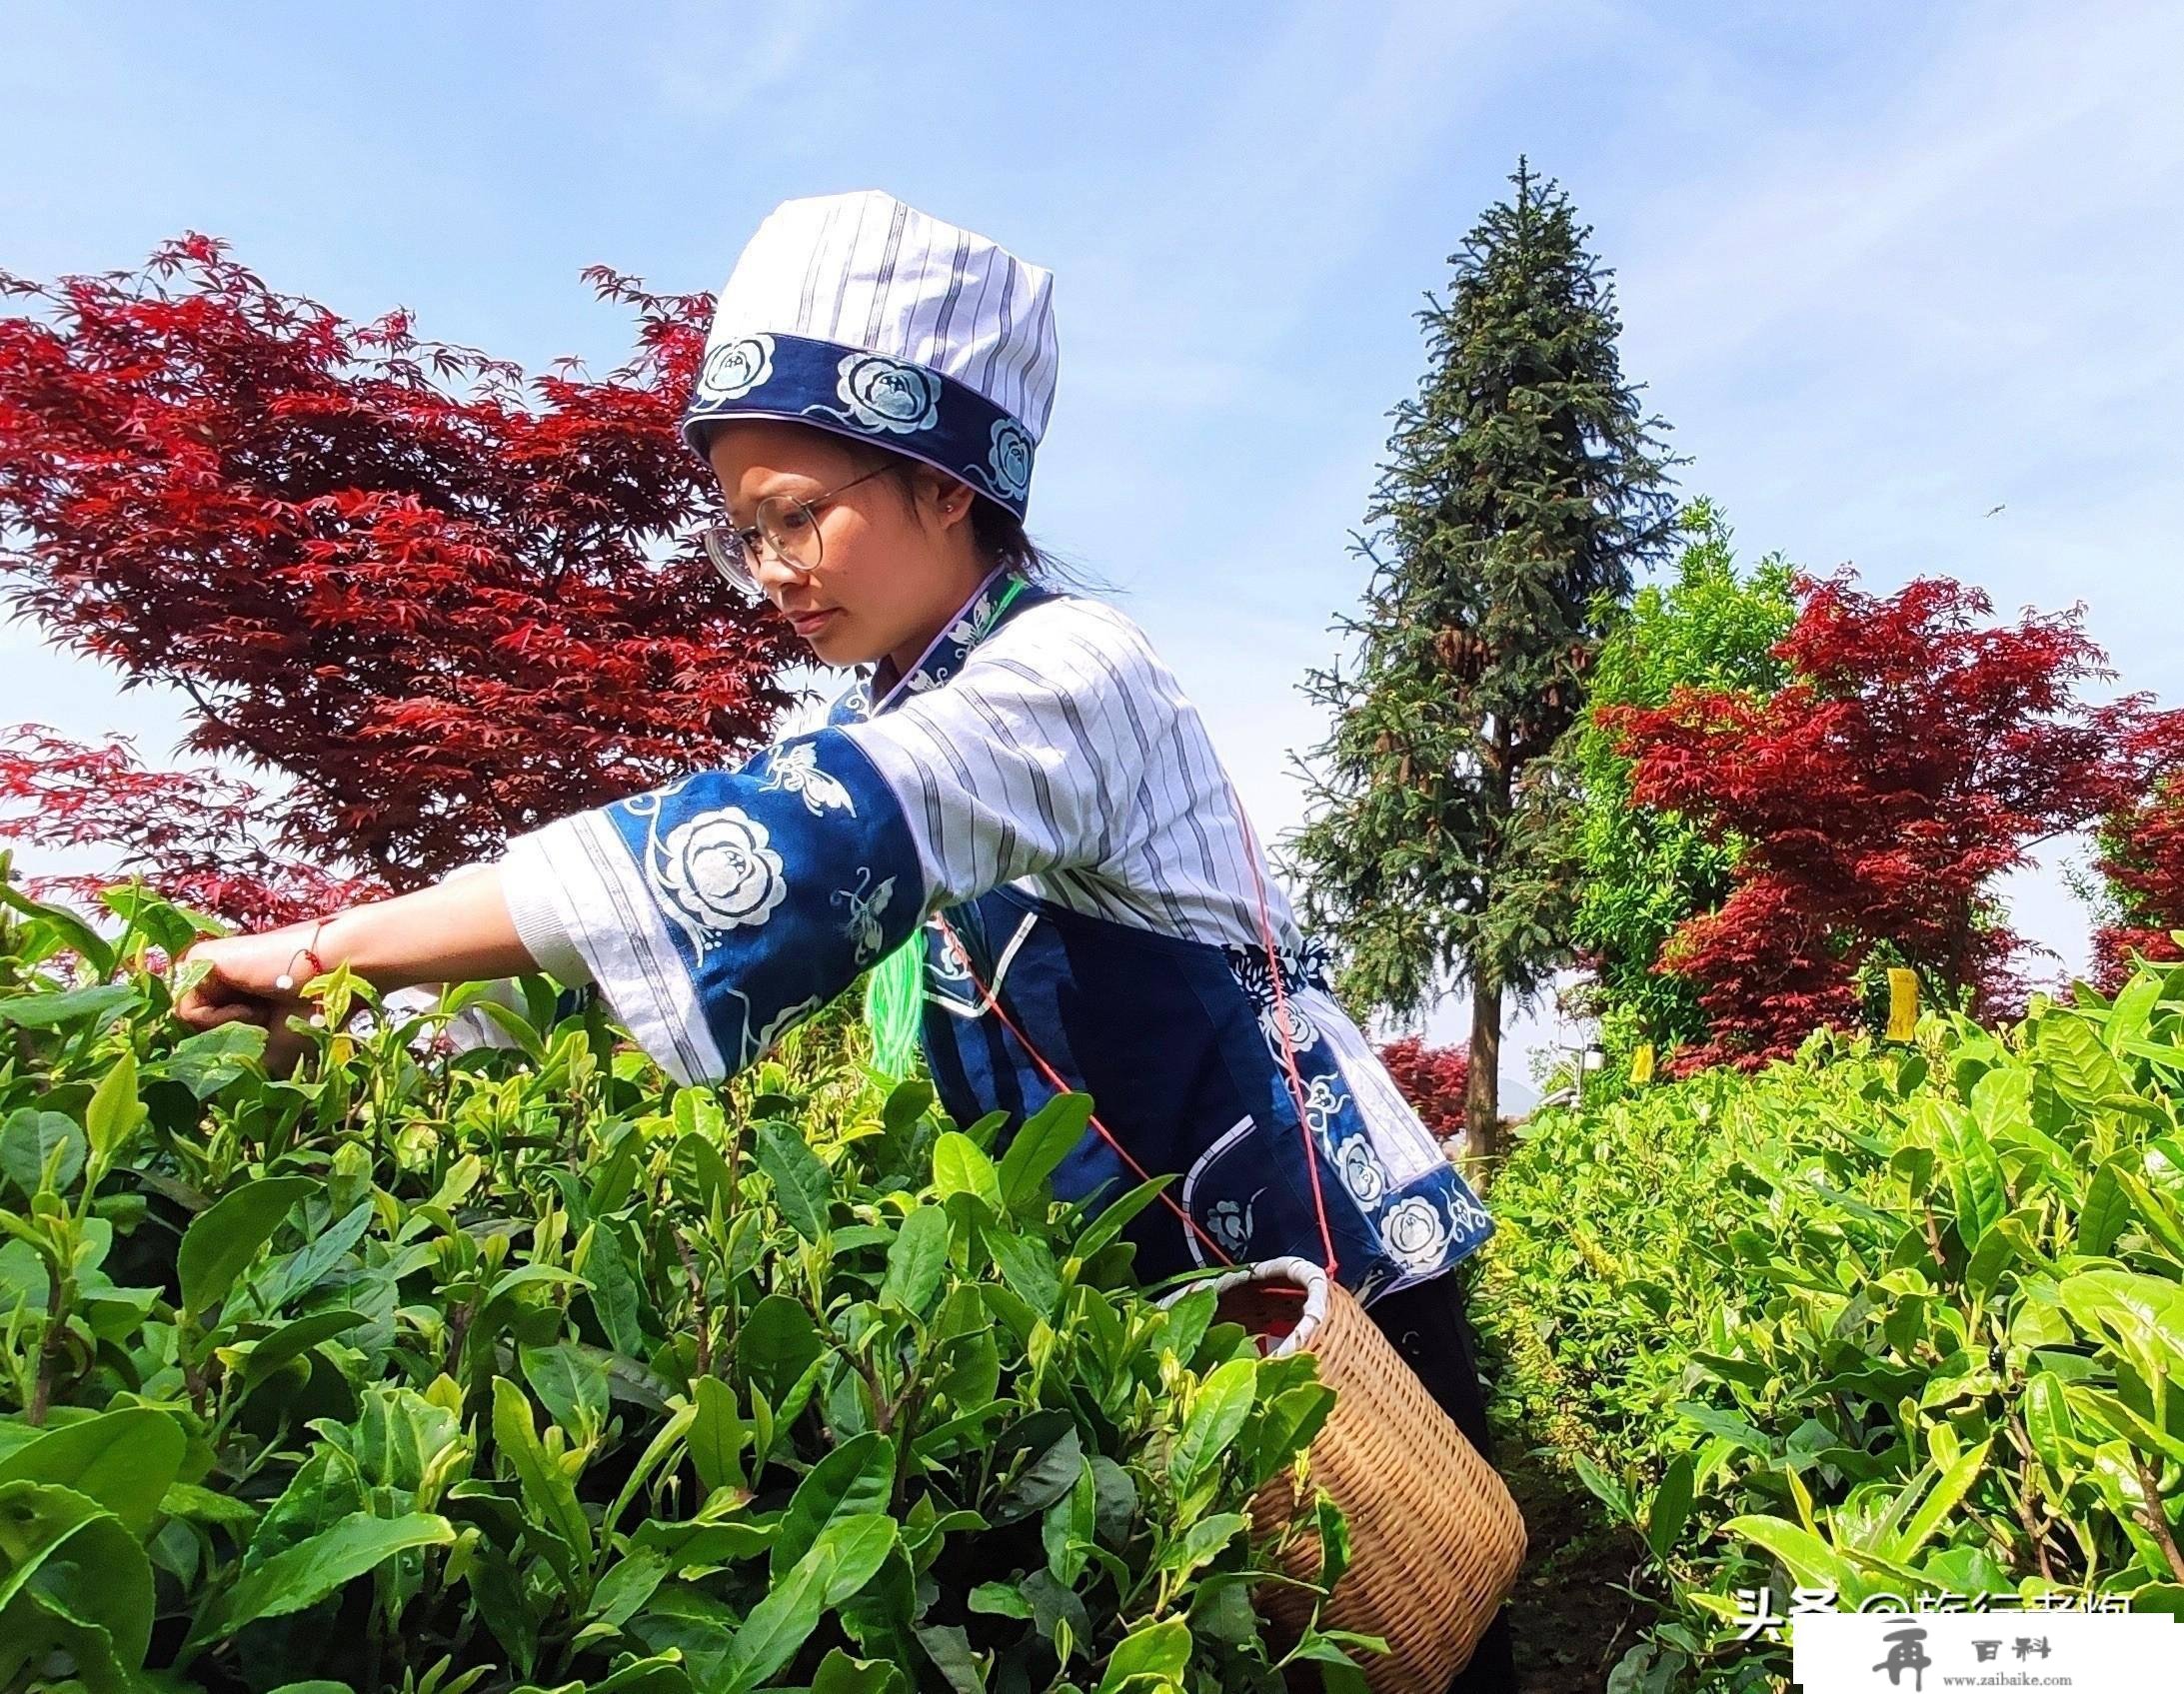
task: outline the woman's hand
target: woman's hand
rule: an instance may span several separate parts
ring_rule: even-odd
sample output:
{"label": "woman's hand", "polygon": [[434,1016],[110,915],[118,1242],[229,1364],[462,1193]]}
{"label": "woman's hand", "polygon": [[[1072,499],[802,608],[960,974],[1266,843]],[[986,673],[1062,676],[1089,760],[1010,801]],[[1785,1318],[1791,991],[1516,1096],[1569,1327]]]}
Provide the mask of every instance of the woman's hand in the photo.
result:
{"label": "woman's hand", "polygon": [[213,969],[176,1002],[175,1013],[185,1025],[200,1031],[242,1020],[267,1028],[266,1066],[275,1075],[288,1075],[310,1043],[287,1025],[291,1016],[309,1016],[313,1007],[297,990],[315,973],[302,951],[311,939],[312,924],[297,924],[259,933],[202,939],[184,951],[181,961],[209,962]]}

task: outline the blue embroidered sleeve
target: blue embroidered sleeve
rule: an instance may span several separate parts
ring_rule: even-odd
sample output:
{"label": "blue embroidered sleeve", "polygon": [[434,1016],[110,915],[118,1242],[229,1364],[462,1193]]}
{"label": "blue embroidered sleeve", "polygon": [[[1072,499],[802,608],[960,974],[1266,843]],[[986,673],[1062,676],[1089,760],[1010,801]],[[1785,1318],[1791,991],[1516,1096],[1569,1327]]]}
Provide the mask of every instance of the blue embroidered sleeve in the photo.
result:
{"label": "blue embroidered sleeve", "polygon": [[[512,841],[502,863],[503,882],[520,931],[554,929],[583,960],[632,1034],[680,1081],[719,1080],[745,1067],[913,932],[923,916],[925,886],[918,850],[897,799],[850,734],[830,728],[776,744],[735,771],[710,771],[547,826]],[[552,924],[524,921],[525,913],[551,913]]]}

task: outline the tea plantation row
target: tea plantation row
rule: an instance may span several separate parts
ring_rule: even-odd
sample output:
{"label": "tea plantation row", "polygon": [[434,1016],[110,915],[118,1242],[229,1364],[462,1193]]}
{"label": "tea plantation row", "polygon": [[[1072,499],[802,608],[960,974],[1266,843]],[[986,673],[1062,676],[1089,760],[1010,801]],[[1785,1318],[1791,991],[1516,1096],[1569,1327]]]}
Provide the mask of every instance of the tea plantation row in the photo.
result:
{"label": "tea plantation row", "polygon": [[[330,1033],[292,1080],[265,1074],[262,1031],[239,1025],[187,1036],[168,1014],[175,982],[151,968],[191,939],[189,915],[126,888],[107,895],[128,925],[118,941],[0,884],[0,1687],[632,1691],[1123,1691],[1275,1689],[1284,1657],[1347,1672],[1342,1643],[1313,1633],[1279,1651],[1263,1640],[1247,1594],[1274,1549],[1250,1545],[1243,1505],[1306,1447],[1332,1400],[1306,1359],[1268,1361],[1197,1292],[1162,1310],[1131,1285],[1123,1224],[1152,1194],[1122,1195],[1095,1217],[1051,1201],[1047,1176],[1082,1131],[1087,1101],[1062,1098],[996,1152],[1000,1121],[947,1125],[920,1082],[880,1092],[824,1023],[729,1092],[675,1087],[594,1014],[556,1024],[547,983],[529,982],[530,1016],[499,1015],[518,1047],[419,1058],[432,1031],[416,1020]],[[324,1008],[337,1031],[361,985],[337,973]],[[1341,1561],[1341,1522],[1322,1505],[1311,1532]]]}
{"label": "tea plantation row", "polygon": [[1930,1016],[1908,1047],[1814,1036],[1797,1059],[1749,1076],[1718,1070],[1593,1109],[1544,1111],[1531,1121],[1488,1199],[1499,1224],[1477,1306],[1503,1364],[1498,1415],[1572,1471],[1628,1530],[1628,1580],[1656,1615],[1614,1670],[1611,1691],[1783,1687],[1789,1655],[1764,1629],[1749,1641],[1754,1588],[1777,1619],[1797,1602],[1914,1606],[1954,1593],[1966,1604],[2184,1608],[2184,969],[2144,970],[2109,1004],[2086,991],[2001,1032]]}

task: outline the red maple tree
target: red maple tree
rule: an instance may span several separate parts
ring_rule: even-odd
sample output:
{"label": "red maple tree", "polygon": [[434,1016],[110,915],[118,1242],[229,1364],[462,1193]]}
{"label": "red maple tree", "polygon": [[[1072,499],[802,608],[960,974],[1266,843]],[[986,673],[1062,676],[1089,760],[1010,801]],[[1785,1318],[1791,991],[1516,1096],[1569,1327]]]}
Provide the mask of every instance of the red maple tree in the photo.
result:
{"label": "red maple tree", "polygon": [[1877,953],[1918,968],[1932,990],[1990,999],[2006,985],[2018,942],[1992,905],[1991,883],[2045,838],[2089,823],[2116,805],[2143,705],[2137,698],[2095,708],[2079,700],[2080,686],[2110,674],[2075,610],[1996,626],[1985,594],[1947,579],[1923,579],[1884,599],[1859,592],[1849,573],[1798,582],[1799,620],[1776,649],[1795,679],[1770,699],[1684,690],[1659,709],[1618,708],[1601,716],[1634,764],[1633,798],[1745,843],[1723,905],[1682,925],[1660,963],[1697,981],[1713,1038],[1676,1056],[1679,1072],[1718,1061],[1754,1064],[1790,1051],[1815,1027],[1857,1021],[1857,970]]}
{"label": "red maple tree", "polygon": [[108,849],[126,843],[126,858],[103,874],[80,872],[27,877],[28,889],[40,897],[62,896],[95,908],[100,889],[134,874],[172,898],[250,928],[270,927],[385,894],[386,887],[372,878],[349,878],[292,858],[267,840],[268,797],[255,786],[211,771],[147,771],[126,737],[89,745],[55,735],[40,725],[21,725],[0,736],[0,836],[59,849]]}
{"label": "red maple tree", "polygon": [[[135,858],[203,859],[233,818],[247,815],[268,857],[210,902],[237,917],[281,903],[280,869],[407,889],[497,850],[512,833],[749,752],[789,700],[776,678],[798,649],[785,623],[738,600],[682,537],[710,506],[703,470],[676,438],[674,420],[702,349],[706,298],[659,294],[604,268],[586,274],[597,294],[635,314],[636,352],[604,381],[566,363],[536,379],[484,353],[420,339],[405,311],[354,324],[311,300],[275,292],[212,239],[194,235],[161,248],[140,271],[34,283],[0,274],[0,289],[27,309],[0,322],[0,597],[65,650],[115,666],[127,681],[171,684],[193,702],[184,747],[285,778],[279,793],[205,786],[198,847],[162,839],[161,804],[85,809]],[[46,804],[116,750],[57,750],[29,731],[16,737],[10,793]],[[176,801],[194,779],[139,772],[131,780]],[[61,764],[45,779],[28,770],[42,750]]]}
{"label": "red maple tree", "polygon": [[1438,1139],[1460,1134],[1465,1129],[1465,1101],[1469,1068],[1468,1052],[1455,1045],[1428,1046],[1420,1035],[1407,1035],[1378,1047],[1378,1053],[1394,1081],[1426,1126]]}
{"label": "red maple tree", "polygon": [[2128,747],[2133,759],[2131,790],[2101,825],[2096,867],[2106,886],[2112,919],[2096,926],[2092,938],[2092,965],[2096,983],[2112,992],[2130,976],[2136,956],[2164,964],[2184,957],[2171,932],[2184,928],[2184,711],[2150,714]]}

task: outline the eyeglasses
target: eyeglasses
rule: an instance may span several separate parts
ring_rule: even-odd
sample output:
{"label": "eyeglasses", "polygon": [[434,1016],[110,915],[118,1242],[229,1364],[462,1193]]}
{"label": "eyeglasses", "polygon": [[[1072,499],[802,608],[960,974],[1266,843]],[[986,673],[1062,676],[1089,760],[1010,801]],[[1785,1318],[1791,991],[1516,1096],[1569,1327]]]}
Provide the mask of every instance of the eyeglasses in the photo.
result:
{"label": "eyeglasses", "polygon": [[701,527],[698,536],[717,571],[730,585],[755,598],[766,598],[757,576],[757,562],[762,547],[778,561],[803,576],[818,571],[823,559],[823,540],[817,513],[849,490],[895,468],[885,465],[810,499],[784,493],[770,495],[757,504],[754,526],[740,529],[731,522],[718,522]]}

